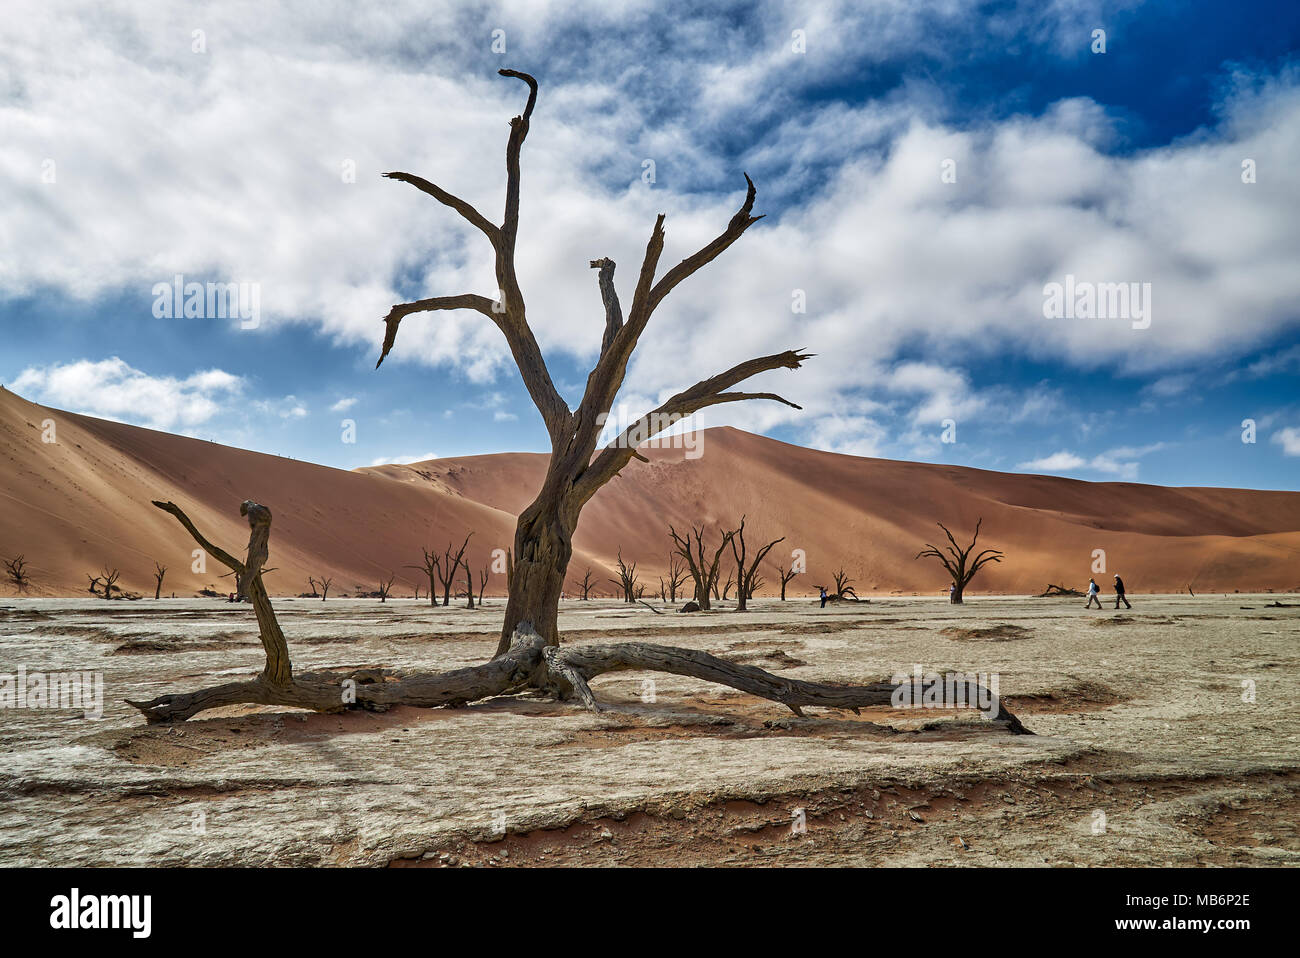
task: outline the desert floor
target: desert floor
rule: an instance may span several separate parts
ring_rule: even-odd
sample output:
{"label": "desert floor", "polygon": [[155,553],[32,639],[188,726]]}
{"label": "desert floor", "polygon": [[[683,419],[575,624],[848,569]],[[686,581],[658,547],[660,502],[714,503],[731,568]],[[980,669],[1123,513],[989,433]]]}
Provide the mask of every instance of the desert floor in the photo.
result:
{"label": "desert floor", "polygon": [[[103,672],[104,716],[96,722],[70,710],[0,710],[0,865],[835,865],[1300,865],[1300,602],[1294,596],[1135,596],[1133,611],[1084,612],[1081,599],[975,598],[958,608],[935,599],[888,598],[820,609],[808,601],[760,600],[749,613],[663,614],[604,601],[566,601],[560,621],[569,643],[631,639],[689,646],[800,678],[850,682],[879,681],[919,663],[928,671],[997,672],[1003,697],[1036,736],[1009,736],[970,711],[874,709],[859,716],[812,709],[801,720],[782,706],[705,683],[664,674],[620,673],[593,682],[598,698],[621,707],[598,715],[535,699],[497,699],[461,708],[324,715],[228,707],[178,725],[150,727],[124,702],[243,676],[260,668],[261,652],[250,607],[203,600],[0,599],[0,670]],[[481,662],[493,652],[503,601],[489,598],[486,610],[433,609],[412,600],[277,600],[276,606],[298,668],[363,665],[445,669]]]}

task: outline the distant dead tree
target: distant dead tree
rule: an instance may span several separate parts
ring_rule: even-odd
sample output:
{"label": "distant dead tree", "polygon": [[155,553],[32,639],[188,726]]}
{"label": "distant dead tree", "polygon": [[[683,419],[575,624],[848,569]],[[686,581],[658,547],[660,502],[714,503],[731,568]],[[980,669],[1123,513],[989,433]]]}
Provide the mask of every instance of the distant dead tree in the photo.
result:
{"label": "distant dead tree", "polygon": [[726,579],[721,588],[721,593],[719,597],[717,585],[715,579],[715,598],[719,598],[724,601],[728,599],[730,590],[735,582],[735,576],[734,571],[728,570]]}
{"label": "distant dead tree", "polygon": [[468,559],[462,563],[466,579],[467,593],[467,608],[471,610],[475,609],[475,588],[474,579]]}
{"label": "distant dead tree", "polygon": [[381,578],[378,583],[376,591],[381,602],[386,602],[387,597],[390,595],[395,578],[395,575],[390,574],[389,578],[386,581]]}
{"label": "distant dead tree", "polygon": [[457,571],[464,558],[468,542],[474,533],[472,532],[467,535],[460,548],[453,555],[451,542],[442,556],[434,558],[435,571],[443,588],[444,607],[449,606],[452,586],[456,577]]}
{"label": "distant dead tree", "polygon": [[154,575],[156,581],[155,600],[159,600],[163,581],[167,568],[156,561],[155,562],[155,571]]}
{"label": "distant dead tree", "polygon": [[490,577],[490,567],[484,567],[479,574],[480,583],[479,588],[478,599],[480,607],[482,608],[485,589]]}
{"label": "distant dead tree", "polygon": [[578,584],[581,591],[581,598],[584,602],[588,600],[592,589],[594,585],[594,581],[592,575],[592,571],[589,566],[585,572],[582,581]]}
{"label": "distant dead tree", "polygon": [[618,579],[612,578],[608,580],[619,587],[626,603],[632,603],[641,596],[637,595],[638,579],[636,573],[636,565],[634,561],[630,566],[622,559],[620,550],[617,557],[617,565]]}
{"label": "distant dead tree", "polygon": [[834,586],[833,597],[841,600],[849,597],[858,598],[851,584],[852,580],[841,566],[833,575]]}
{"label": "distant dead tree", "polygon": [[936,523],[945,533],[950,545],[946,546],[947,556],[931,543],[914,558],[933,557],[939,560],[950,575],[953,587],[950,593],[950,602],[954,604],[962,604],[964,591],[981,567],[991,562],[999,563],[1005,554],[995,549],[986,549],[976,555],[974,559],[970,559],[971,553],[975,550],[982,522],[982,516],[977,522],[975,532],[970,545],[964,548],[960,547],[951,532],[941,523]]}
{"label": "distant dead tree", "polygon": [[4,564],[7,575],[19,593],[25,593],[30,585],[30,576],[26,569],[27,562],[24,555],[21,554],[12,559],[4,560]]}
{"label": "distant dead tree", "polygon": [[730,542],[731,548],[736,565],[737,591],[738,600],[737,611],[746,611],[748,600],[761,582],[758,570],[759,565],[775,545],[784,541],[784,536],[761,547],[747,563],[747,548],[744,537],[745,521],[743,514],[739,526]]}
{"label": "distant dead tree", "polygon": [[[89,591],[93,594],[101,594],[105,598],[111,600],[113,591],[122,591],[115,584],[121,573],[115,568],[110,570],[106,565],[98,576],[86,575],[90,581]],[[96,588],[102,588],[102,593],[98,592]]]}
{"label": "distant dead tree", "polygon": [[[799,714],[806,705],[856,708],[891,703],[897,686],[889,681],[861,686],[826,685],[777,676],[750,665],[738,665],[697,650],[638,643],[560,645],[558,608],[573,550],[573,537],[584,505],[640,454],[637,447],[699,410],[722,404],[761,398],[793,404],[776,394],[740,391],[737,387],[765,371],[800,368],[809,355],[793,350],[751,359],[677,393],[629,425],[609,444],[597,449],[610,410],[623,385],[630,359],[657,306],[685,281],[730,248],[760,217],[753,214],[756,189],[747,176],[746,199],[721,233],[657,277],[665,245],[664,216],[659,215],[646,247],[626,320],[614,285],[614,263],[607,258],[592,261],[604,310],[604,331],[600,352],[577,408],[572,410],[553,382],[527,317],[515,266],[520,207],[521,153],[539,91],[535,77],[505,68],[498,73],[524,82],[530,91],[523,111],[511,120],[507,145],[504,216],[498,225],[469,203],[424,178],[403,172],[388,173],[460,214],[489,244],[495,263],[494,298],[479,294],[443,295],[395,305],[387,314],[380,363],[392,350],[402,321],[411,314],[454,309],[474,309],[500,329],[548,434],[551,452],[538,495],[518,516],[513,546],[514,565],[499,643],[491,661],[446,672],[396,674],[373,669],[293,675],[285,642],[260,580],[270,526],[270,509],[247,500],[241,508],[253,529],[245,563],[224,552],[207,551],[247,577],[268,662],[260,677],[185,694],[168,694],[135,705],[152,723],[182,720],[205,709],[237,703],[273,703],[335,713],[346,708],[386,708],[400,704],[431,707],[530,689],[596,710],[601,708],[590,688],[590,679],[613,670],[660,671],[702,679],[783,703]],[[173,503],[157,504],[178,517],[202,547],[208,543]],[[351,698],[340,698],[340,685],[346,681]]]}
{"label": "distant dead tree", "polygon": [[661,602],[668,601],[667,588],[663,576],[659,576],[658,579],[659,586],[658,595],[661,601]]}
{"label": "distant dead tree", "polygon": [[670,535],[675,545],[675,551],[686,563],[689,574],[694,583],[695,592],[694,600],[702,611],[711,609],[710,595],[717,593],[721,556],[730,543],[734,531],[721,531],[722,539],[710,560],[706,560],[706,549],[703,538],[704,526],[692,527],[684,536],[677,534],[674,527],[670,526]]}
{"label": "distant dead tree", "polygon": [[667,582],[668,592],[667,599],[675,604],[679,592],[690,576],[689,570],[679,554],[675,552],[669,555],[669,562]]}
{"label": "distant dead tree", "polygon": [[407,567],[422,571],[428,577],[429,585],[429,602],[431,606],[437,606],[435,583],[440,560],[438,556],[427,547],[422,547],[423,559],[421,565],[408,565]]}
{"label": "distant dead tree", "polygon": [[780,597],[781,601],[786,601],[787,584],[799,573],[793,569],[793,565],[788,571],[784,565],[779,565],[778,568],[780,583]]}

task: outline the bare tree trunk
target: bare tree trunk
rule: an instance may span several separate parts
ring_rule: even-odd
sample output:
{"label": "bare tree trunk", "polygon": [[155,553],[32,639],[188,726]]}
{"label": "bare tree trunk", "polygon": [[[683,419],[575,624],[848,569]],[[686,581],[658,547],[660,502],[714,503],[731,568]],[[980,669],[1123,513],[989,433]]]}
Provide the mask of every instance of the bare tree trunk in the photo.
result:
{"label": "bare tree trunk", "polygon": [[535,501],[519,516],[513,550],[513,570],[501,636],[496,654],[503,655],[508,651],[513,634],[520,623],[530,623],[547,645],[558,645],[558,606],[572,552],[573,522],[566,519],[567,510],[549,480]]}

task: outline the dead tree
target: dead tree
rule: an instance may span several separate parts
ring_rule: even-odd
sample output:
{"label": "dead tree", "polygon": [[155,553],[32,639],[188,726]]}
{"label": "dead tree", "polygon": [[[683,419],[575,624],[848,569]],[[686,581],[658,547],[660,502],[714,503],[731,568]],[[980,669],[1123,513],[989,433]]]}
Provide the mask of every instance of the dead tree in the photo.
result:
{"label": "dead tree", "polygon": [[743,515],[739,526],[731,540],[731,548],[736,564],[738,599],[737,611],[747,611],[747,602],[752,596],[759,582],[758,567],[771,549],[777,544],[784,541],[784,536],[764,546],[755,553],[751,561],[747,565],[747,549],[744,537],[745,519]]}
{"label": "dead tree", "polygon": [[467,593],[467,608],[472,611],[475,607],[475,592],[474,579],[468,559],[462,563],[466,579]]}
{"label": "dead tree", "polygon": [[[735,576],[734,571],[728,570],[726,582],[722,585],[720,598],[724,601],[728,599],[730,590],[735,582]],[[715,597],[719,597],[716,585],[715,583]]]}
{"label": "dead tree", "polygon": [[479,606],[482,607],[486,585],[489,581],[490,571],[489,567],[484,567],[479,574],[480,583],[478,597]]}
{"label": "dead tree", "polygon": [[687,566],[683,563],[679,554],[675,552],[669,555],[668,576],[666,581],[668,589],[668,601],[675,603],[679,592],[690,575]]}
{"label": "dead tree", "polygon": [[676,553],[684,559],[695,590],[694,600],[702,611],[711,609],[710,594],[717,594],[717,584],[720,571],[719,566],[722,554],[729,544],[734,531],[722,531],[722,540],[713,554],[712,561],[706,560],[703,538],[704,530],[703,526],[691,528],[685,536],[678,535],[670,525],[670,535],[676,547]]}
{"label": "dead tree", "polygon": [[437,607],[435,583],[440,561],[439,557],[427,547],[422,547],[423,560],[421,565],[408,565],[407,567],[422,571],[428,578],[429,584],[429,602],[431,606]]}
{"label": "dead tree", "polygon": [[950,603],[955,604],[962,604],[964,590],[981,568],[990,562],[999,563],[1005,554],[991,548],[978,553],[972,561],[969,556],[975,549],[982,521],[981,517],[977,522],[976,529],[970,545],[965,548],[960,547],[951,532],[941,523],[937,523],[945,533],[950,545],[946,546],[947,556],[931,543],[914,558],[931,557],[938,558],[951,577]]}
{"label": "dead tree", "polygon": [[780,583],[780,597],[781,601],[786,601],[786,596],[787,586],[798,573],[792,568],[788,570],[782,564],[778,568]]}
{"label": "dead tree", "polygon": [[449,607],[452,587],[459,567],[462,562],[467,545],[473,534],[471,531],[466,537],[458,551],[453,555],[451,542],[441,557],[434,556],[432,560],[437,577],[443,588],[443,607]]}
{"label": "dead tree", "polygon": [[1037,595],[1036,597],[1083,597],[1084,593],[1071,587],[1066,587],[1049,583],[1044,592]]}
{"label": "dead tree", "polygon": [[327,578],[322,576],[320,580],[321,596],[321,600],[325,601],[328,595],[328,591],[332,584],[332,577]]}
{"label": "dead tree", "polygon": [[386,581],[381,578],[378,583],[376,592],[381,602],[385,602],[391,592],[395,576],[390,574],[390,578]]}
{"label": "dead tree", "polygon": [[639,597],[636,593],[638,586],[638,578],[636,574],[636,565],[634,561],[630,566],[622,559],[620,550],[617,557],[617,563],[618,579],[612,578],[608,580],[619,587],[626,603],[632,603]]}
{"label": "dead tree", "polygon": [[[135,704],[152,723],[183,719],[210,707],[246,702],[280,704],[325,711],[359,708],[379,709],[398,704],[428,706],[460,704],[508,692],[537,691],[599,710],[589,685],[592,678],[615,670],[650,670],[695,677],[781,702],[800,715],[806,705],[853,708],[890,703],[896,687],[888,682],[859,686],[832,686],[789,679],[697,651],[636,643],[559,647],[558,606],[573,548],[572,538],[584,505],[639,454],[636,447],[693,412],[719,404],[762,398],[793,404],[772,393],[738,391],[734,388],[764,371],[799,368],[809,356],[795,350],[749,360],[677,393],[634,422],[598,452],[597,443],[635,347],[658,305],[679,285],[730,247],[759,217],[752,215],[756,189],[748,178],[745,200],[721,234],[655,279],[664,245],[663,215],[659,216],[649,239],[626,321],[613,283],[614,263],[608,259],[592,260],[606,316],[602,347],[577,411],[570,411],[553,382],[527,319],[514,264],[520,205],[520,157],[537,97],[536,79],[518,71],[500,70],[501,75],[522,80],[530,89],[524,112],[512,119],[506,154],[505,217],[498,227],[467,202],[420,177],[390,172],[458,213],[487,238],[495,257],[498,299],[476,294],[442,296],[396,305],[388,312],[380,363],[393,347],[402,320],[413,313],[455,309],[475,309],[500,328],[547,431],[552,451],[539,494],[518,516],[507,605],[498,649],[490,662],[445,673],[400,675],[380,670],[293,675],[285,642],[260,579],[270,529],[270,510],[249,501],[242,507],[252,526],[248,559],[243,563],[212,546],[208,552],[247,577],[268,661],[258,679]],[[177,506],[157,503],[178,517],[202,547],[210,546]],[[1020,732],[1019,724],[1005,709],[998,717]]]}
{"label": "dead tree", "polygon": [[757,591],[759,591],[767,582],[760,573],[756,571],[749,580],[746,589],[746,599],[752,599]]}
{"label": "dead tree", "polygon": [[594,584],[592,577],[592,570],[588,567],[580,584],[581,592],[581,599],[586,602],[589,598],[590,592]]}
{"label": "dead tree", "polygon": [[4,564],[7,575],[19,593],[24,593],[28,590],[30,583],[30,576],[26,571],[26,564],[25,556],[21,554],[12,559],[4,560]]}
{"label": "dead tree", "polygon": [[120,572],[115,568],[110,570],[106,565],[98,576],[87,576],[90,581],[89,591],[93,594],[100,594],[96,589],[102,586],[102,597],[112,600],[113,590],[120,592],[122,590],[114,584],[120,576]]}
{"label": "dead tree", "polygon": [[832,594],[835,599],[843,600],[849,597],[856,599],[858,598],[851,584],[853,580],[848,575],[842,567],[833,574],[835,588]]}
{"label": "dead tree", "polygon": [[155,600],[159,600],[164,577],[167,569],[155,560],[155,577],[156,583]]}

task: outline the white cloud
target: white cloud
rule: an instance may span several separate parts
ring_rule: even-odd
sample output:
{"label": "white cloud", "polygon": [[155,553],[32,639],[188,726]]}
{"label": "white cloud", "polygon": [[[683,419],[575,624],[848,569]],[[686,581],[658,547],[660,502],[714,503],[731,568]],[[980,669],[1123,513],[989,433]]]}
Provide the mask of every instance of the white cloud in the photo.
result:
{"label": "white cloud", "polygon": [[418,455],[412,455],[377,458],[369,463],[369,467],[373,467],[390,464],[408,464],[424,462],[438,458],[435,452],[428,452]]}
{"label": "white cloud", "polygon": [[1055,473],[1081,471],[1088,471],[1114,477],[1124,481],[1136,481],[1139,473],[1139,459],[1153,452],[1168,448],[1168,443],[1159,442],[1139,447],[1118,447],[1099,454],[1089,459],[1067,450],[1062,450],[1048,456],[1017,464],[1017,469],[1041,473]]}
{"label": "white cloud", "polygon": [[1300,456],[1300,428],[1294,427],[1286,427],[1273,434],[1271,441],[1280,445],[1285,456]]}
{"label": "white cloud", "polygon": [[253,405],[262,415],[275,416],[287,420],[293,420],[305,418],[309,415],[309,409],[295,396],[289,395],[279,399],[256,400]]}
{"label": "white cloud", "polygon": [[101,361],[85,360],[24,369],[11,385],[13,390],[39,403],[91,415],[115,419],[159,429],[188,428],[207,422],[223,411],[230,400],[241,392],[244,384],[241,378],[217,369],[197,372],[183,379],[151,376],[131,366],[117,356]]}
{"label": "white cloud", "polygon": [[497,422],[514,421],[519,418],[516,414],[504,411],[498,410],[493,413],[493,420]]}
{"label": "white cloud", "polygon": [[1087,465],[1087,460],[1082,457],[1068,451],[1063,450],[1047,456],[1017,464],[1018,469],[1030,471],[1053,472],[1067,471],[1081,468]]}
{"label": "white cloud", "polygon": [[[737,208],[746,167],[759,185],[758,212],[779,210],[662,304],[630,369],[629,390],[649,397],[690,384],[748,357],[804,344],[819,354],[805,371],[765,373],[752,388],[778,390],[807,411],[751,403],[704,417],[759,428],[797,421],[813,444],[877,451],[888,439],[876,414],[846,411],[846,396],[868,393],[921,433],[943,418],[995,424],[1008,420],[1004,398],[972,387],[960,365],[994,354],[1176,377],[1189,363],[1256,350],[1293,324],[1300,305],[1300,225],[1291,200],[1300,190],[1300,89],[1291,71],[1225,98],[1220,128],[1127,156],[1106,153],[1118,130],[1102,106],[1082,97],[1060,101],[1039,117],[948,123],[942,88],[912,83],[864,106],[800,102],[801,91],[843,75],[846,65],[1026,36],[1081,56],[1073,36],[1123,3],[1017,4],[990,18],[957,1],[757,5],[749,28],[643,4],[490,4],[469,8],[406,2],[359,22],[351,4],[322,2],[306,18],[291,5],[101,6],[39,3],[0,22],[0,90],[9,93],[0,165],[7,229],[0,233],[0,287],[17,294],[51,288],[88,299],[124,287],[142,292],[171,276],[260,283],[263,326],[305,322],[341,343],[378,352],[377,322],[392,303],[426,294],[496,291],[486,241],[427,196],[378,174],[396,168],[424,175],[499,217],[506,121],[520,110],[525,88],[484,68],[480,54],[496,24],[543,83],[526,150],[518,268],[532,323],[543,349],[591,360],[601,341],[600,303],[588,260],[611,255],[626,306],[655,213],[667,212],[667,265],[715,237]],[[441,313],[407,318],[390,362],[435,362],[486,384],[513,365],[498,330],[477,314]],[[1126,322],[1044,320],[1041,288],[1069,274],[1089,280],[1151,282],[1155,301],[1151,329],[1134,331]],[[716,131],[764,120],[773,125],[735,162],[713,151]],[[546,57],[578,26],[606,37],[587,57]],[[1267,175],[1243,185],[1239,162],[1249,155]],[[655,158],[659,178],[651,188],[639,182],[642,159]],[[790,55],[790,30],[807,30],[808,53]],[[194,23],[206,29],[207,52],[190,52]],[[927,363],[898,363],[905,347],[925,348]],[[807,291],[808,313],[790,312],[792,289]],[[955,159],[957,183],[941,183],[938,164]],[[1124,474],[1136,465],[1102,460],[1096,467]],[[40,181],[45,158],[56,162],[56,182]],[[200,403],[184,414],[195,422],[212,415]],[[626,68],[668,56],[664,69]]]}
{"label": "white cloud", "polygon": [[359,400],[355,397],[349,397],[345,398],[341,398],[329,407],[331,412],[345,412],[354,406]]}

